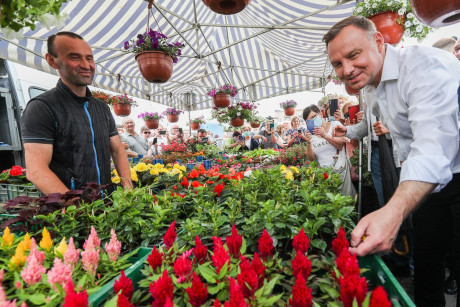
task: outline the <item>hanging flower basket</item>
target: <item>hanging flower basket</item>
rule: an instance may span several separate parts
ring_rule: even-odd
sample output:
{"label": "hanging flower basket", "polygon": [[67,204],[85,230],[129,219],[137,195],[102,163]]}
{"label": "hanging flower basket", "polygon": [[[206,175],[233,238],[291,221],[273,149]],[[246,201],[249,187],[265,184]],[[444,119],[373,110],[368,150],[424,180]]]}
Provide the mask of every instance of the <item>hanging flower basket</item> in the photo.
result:
{"label": "hanging flower basket", "polygon": [[250,125],[252,128],[259,128],[261,124],[262,123],[257,123],[251,122]]}
{"label": "hanging flower basket", "polygon": [[167,120],[172,123],[177,122],[178,122],[179,118],[179,115],[177,114],[167,114]]}
{"label": "hanging flower basket", "polygon": [[177,122],[179,119],[179,115],[182,113],[184,113],[184,111],[169,107],[169,108],[166,109],[162,114],[167,116],[167,120],[172,123]]}
{"label": "hanging flower basket", "polygon": [[293,116],[295,113],[295,108],[293,107],[289,107],[285,109],[284,108],[284,112],[286,116]]}
{"label": "hanging flower basket", "polygon": [[399,16],[397,12],[387,11],[375,15],[369,16],[369,19],[373,21],[376,26],[377,30],[381,33],[384,38],[385,43],[389,44],[394,45],[398,44],[401,40],[403,36],[404,32],[404,26],[396,22],[401,18],[404,22],[406,16]]}
{"label": "hanging flower basket", "polygon": [[200,123],[191,123],[190,126],[192,130],[199,130],[201,126],[200,127]]}
{"label": "hanging flower basket", "polygon": [[227,15],[235,14],[240,12],[245,9],[245,7],[249,4],[251,0],[202,0],[204,4],[210,8],[213,11],[220,14]]}
{"label": "hanging flower basket", "polygon": [[145,125],[150,129],[157,129],[159,126],[159,120],[157,119],[149,119],[145,120]]}
{"label": "hanging flower basket", "polygon": [[240,127],[244,125],[244,119],[239,117],[234,118],[230,119],[230,124],[234,127]]}
{"label": "hanging flower basket", "polygon": [[460,1],[444,0],[410,0],[411,5],[414,13],[421,22],[432,27],[437,27],[446,26],[458,22],[460,19]]}
{"label": "hanging flower basket", "polygon": [[155,83],[162,83],[167,82],[170,78],[172,74],[173,70],[173,61],[171,57],[165,53],[161,51],[145,51],[136,55],[135,57],[138,63],[138,66],[142,75],[148,82]]}
{"label": "hanging flower basket", "polygon": [[219,108],[221,108],[228,107],[230,104],[230,94],[218,93],[213,96],[213,101],[215,106]]}
{"label": "hanging flower basket", "polygon": [[117,116],[126,116],[130,115],[131,111],[131,105],[129,104],[122,104],[114,103],[113,106],[114,111]]}

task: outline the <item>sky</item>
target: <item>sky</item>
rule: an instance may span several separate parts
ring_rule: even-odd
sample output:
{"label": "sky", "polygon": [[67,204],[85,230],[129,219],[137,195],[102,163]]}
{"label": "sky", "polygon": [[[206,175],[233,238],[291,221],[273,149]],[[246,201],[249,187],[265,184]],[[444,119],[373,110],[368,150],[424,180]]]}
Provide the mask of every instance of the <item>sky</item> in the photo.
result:
{"label": "sky", "polygon": [[[285,95],[257,101],[259,114],[265,117],[274,115],[273,110],[280,109],[279,104],[284,101],[294,99],[298,104],[296,109],[302,109],[312,104],[317,104],[320,99],[326,94],[334,93],[345,96],[348,96],[345,91],[344,86],[336,85],[330,82],[324,89],[320,88],[316,90]],[[59,77],[18,64],[14,64],[19,78],[40,87],[51,88],[55,86]],[[456,36],[460,38],[460,22],[450,26],[439,28],[430,34],[421,42],[411,38],[406,38],[397,46],[408,46],[418,44],[425,46],[430,46],[435,42],[441,38]],[[134,98],[138,104],[138,107],[133,108],[130,116],[135,122],[137,131],[143,124],[143,120],[136,117],[142,112],[148,111],[151,112],[162,112],[166,106],[150,101]],[[193,118],[204,115],[206,120],[210,122],[216,122],[211,119],[211,114],[210,110],[190,111],[190,117]],[[185,128],[188,120],[188,112],[180,116],[179,125]],[[121,123],[124,118],[114,115],[116,123]],[[161,123],[166,126],[170,127],[164,118]],[[356,97],[350,98],[352,100],[356,100]]]}

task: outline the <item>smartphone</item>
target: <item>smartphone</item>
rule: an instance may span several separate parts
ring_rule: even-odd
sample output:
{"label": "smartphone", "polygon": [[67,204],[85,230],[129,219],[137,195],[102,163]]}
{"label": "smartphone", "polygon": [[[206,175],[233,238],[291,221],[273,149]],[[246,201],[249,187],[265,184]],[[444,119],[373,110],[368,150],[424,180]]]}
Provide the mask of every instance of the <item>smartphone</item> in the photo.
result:
{"label": "smartphone", "polygon": [[330,99],[329,101],[330,117],[333,117],[335,113],[338,109],[338,99]]}
{"label": "smartphone", "polygon": [[350,122],[353,123],[356,118],[356,114],[359,110],[359,105],[353,105],[355,106],[350,106],[348,111],[349,115]]}
{"label": "smartphone", "polygon": [[153,140],[152,144],[156,144],[157,142],[157,138],[156,136]]}
{"label": "smartphone", "polygon": [[298,129],[298,134],[302,134],[302,130],[300,129]]}
{"label": "smartphone", "polygon": [[244,136],[240,135],[239,134],[238,138],[240,141],[244,141]]}
{"label": "smartphone", "polygon": [[182,134],[183,134],[183,129],[181,128],[179,128],[179,133]]}
{"label": "smartphone", "polygon": [[160,133],[158,134],[162,135],[166,135],[166,131],[162,130],[158,132]]}
{"label": "smartphone", "polygon": [[314,120],[312,119],[310,119],[306,121],[308,132],[309,130],[309,133],[313,135],[313,131],[315,127]]}
{"label": "smartphone", "polygon": [[273,127],[274,129],[274,123],[271,123],[269,127],[270,127],[270,131]]}
{"label": "smartphone", "polygon": [[201,139],[203,144],[206,143],[207,143],[208,139],[208,137],[204,137]]}

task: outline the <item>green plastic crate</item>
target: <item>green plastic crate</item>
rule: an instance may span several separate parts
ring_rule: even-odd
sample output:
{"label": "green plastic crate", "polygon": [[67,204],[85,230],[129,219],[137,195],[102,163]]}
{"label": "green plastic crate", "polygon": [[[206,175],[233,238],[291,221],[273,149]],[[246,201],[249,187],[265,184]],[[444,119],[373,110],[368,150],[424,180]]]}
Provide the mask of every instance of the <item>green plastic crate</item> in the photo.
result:
{"label": "green plastic crate", "polygon": [[26,196],[34,198],[37,198],[43,195],[41,193],[34,185],[23,185],[9,184],[10,192],[10,199],[13,199],[19,196]]}
{"label": "green plastic crate", "polygon": [[9,185],[4,183],[0,183],[0,202],[6,202],[10,200],[9,195]]}
{"label": "green plastic crate", "polygon": [[370,269],[364,273],[364,277],[368,280],[369,288],[372,289],[378,286],[383,286],[387,292],[391,301],[393,306],[400,307],[416,307],[416,306],[383,261],[380,256],[374,255],[369,255],[371,256],[358,257],[359,265],[361,269],[365,268]]}
{"label": "green plastic crate", "polygon": [[[129,268],[124,271],[125,275],[133,281],[134,290],[137,290],[139,281],[144,278],[141,272],[143,266],[152,250],[152,248],[140,247],[136,255],[131,258],[129,258],[132,264]],[[102,306],[103,303],[112,296],[114,295],[113,290],[114,281],[119,279],[121,275],[118,276],[103,286],[100,290],[88,297],[88,306],[94,306],[92,307]]]}

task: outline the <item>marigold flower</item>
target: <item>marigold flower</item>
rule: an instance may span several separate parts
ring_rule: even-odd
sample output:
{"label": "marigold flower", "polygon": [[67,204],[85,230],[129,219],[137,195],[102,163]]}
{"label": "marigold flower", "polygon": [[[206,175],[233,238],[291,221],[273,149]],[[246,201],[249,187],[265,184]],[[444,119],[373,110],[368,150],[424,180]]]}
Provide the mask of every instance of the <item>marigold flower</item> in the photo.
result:
{"label": "marigold flower", "polygon": [[72,269],[74,268],[78,261],[79,260],[80,250],[75,248],[75,246],[73,242],[73,238],[70,238],[69,243],[67,247],[67,250],[64,255],[64,263],[71,265]]}
{"label": "marigold flower", "polygon": [[174,242],[176,239],[177,235],[175,231],[175,225],[176,221],[173,221],[169,227],[167,231],[163,237],[163,241],[165,245],[168,250],[173,246]]}
{"label": "marigold flower", "polygon": [[98,250],[100,246],[101,242],[95,229],[94,226],[91,226],[90,234],[88,238],[87,240],[86,238],[84,245],[83,244],[83,249],[86,249],[86,245],[87,245],[89,241],[91,241],[94,248]]}
{"label": "marigold flower", "polygon": [[55,247],[55,254],[62,257],[66,252],[68,247],[65,240],[65,236],[61,241],[57,247]]}
{"label": "marigold flower", "polygon": [[302,277],[306,280],[307,280],[309,275],[310,275],[312,269],[312,265],[310,260],[299,251],[298,250],[296,256],[294,259],[291,263],[291,264],[293,271],[293,275],[295,276],[302,275]]}
{"label": "marigold flower", "polygon": [[68,280],[73,278],[72,277],[72,268],[69,264],[65,264],[57,257],[55,257],[54,260],[53,267],[49,270],[47,274],[48,278],[48,282],[52,287],[55,291],[57,291],[56,284],[60,284],[63,288],[65,291],[68,284]]}
{"label": "marigold flower", "polygon": [[303,228],[301,228],[301,229],[297,235],[293,237],[293,246],[297,253],[298,252],[300,251],[302,254],[306,254],[310,246],[310,241],[308,237],[306,235]]}
{"label": "marigold flower", "polygon": [[121,251],[121,242],[117,240],[117,236],[115,232],[112,227],[111,232],[111,239],[109,243],[105,243],[105,249],[108,255],[110,261],[116,261]]}
{"label": "marigold flower", "polygon": [[92,241],[88,239],[85,243],[85,248],[83,252],[81,253],[83,268],[88,274],[94,276],[96,272],[100,258],[99,251],[97,251],[93,245],[93,241]]}
{"label": "marigold flower", "polygon": [[244,299],[243,293],[239,284],[231,277],[229,277],[229,283],[230,281],[229,288],[230,299],[229,302],[224,302],[224,307],[247,307],[249,306]]}
{"label": "marigold flower", "polygon": [[213,264],[216,268],[216,272],[219,274],[223,266],[227,263],[230,265],[230,257],[228,253],[223,246],[221,239],[213,236],[214,244],[212,259]]}
{"label": "marigold flower", "polygon": [[132,169],[130,171],[131,180],[137,182],[138,182],[138,177],[136,172]]}
{"label": "marigold flower", "polygon": [[336,256],[339,256],[341,252],[342,252],[344,248],[348,249],[349,247],[349,243],[346,237],[345,231],[344,231],[342,225],[339,229],[339,230],[337,233],[337,237],[333,239],[332,244],[332,248]]}
{"label": "marigold flower", "polygon": [[225,186],[225,184],[223,183],[221,183],[219,184],[214,187],[214,191],[217,195],[218,196],[220,197],[221,196],[221,192],[222,192]]}
{"label": "marigold flower", "polygon": [[86,290],[82,292],[76,293],[74,289],[74,285],[72,281],[72,279],[69,279],[67,284],[67,288],[65,300],[63,306],[64,307],[87,307],[88,305],[88,296]]}
{"label": "marigold flower", "polygon": [[119,184],[121,182],[121,178],[118,176],[114,177],[111,178],[112,183]]}
{"label": "marigold flower", "polygon": [[183,253],[179,258],[177,258],[175,263],[174,264],[174,272],[175,274],[178,278],[177,282],[180,283],[185,280],[187,280],[190,278],[190,274],[192,269],[192,265],[191,260],[187,257],[187,253]]}
{"label": "marigold flower", "polygon": [[119,294],[121,290],[121,293],[121,294],[125,296],[130,300],[131,300],[134,291],[133,284],[131,279],[127,278],[123,270],[122,269],[120,279],[114,281],[114,284],[113,289],[116,294]]}
{"label": "marigold flower", "polygon": [[207,247],[203,245],[199,237],[197,235],[195,238],[195,246],[194,250],[193,250],[196,261],[200,264],[202,264],[205,260],[207,256]]}
{"label": "marigold flower", "polygon": [[306,286],[306,282],[302,275],[298,275],[296,279],[295,284],[292,289],[292,298],[289,299],[289,305],[293,307],[309,307],[313,305],[312,298],[312,293],[311,295],[312,290]]}
{"label": "marigold flower", "polygon": [[154,246],[151,253],[148,257],[147,260],[149,264],[152,268],[155,273],[158,267],[160,269],[163,261],[163,253],[159,253],[155,246]]}
{"label": "marigold flower", "polygon": [[391,307],[392,305],[393,304],[389,301],[388,296],[385,290],[382,286],[379,286],[373,290],[372,293],[369,306],[372,307]]}
{"label": "marigold flower", "polygon": [[153,307],[163,307],[165,304],[168,297],[171,301],[173,298],[173,294],[174,288],[173,283],[171,279],[168,275],[167,270],[164,270],[163,274],[157,281],[150,284],[150,292],[154,300],[152,304]]}
{"label": "marigold flower", "polygon": [[265,229],[263,229],[262,235],[258,242],[258,246],[259,252],[263,259],[266,261],[268,257],[272,254],[274,246],[273,245],[273,240]]}
{"label": "marigold flower", "polygon": [[193,271],[192,285],[191,287],[186,289],[185,292],[186,290],[188,296],[189,302],[193,307],[198,307],[202,305],[206,302],[208,295],[207,284],[202,283],[198,275],[194,272]]}
{"label": "marigold flower", "polygon": [[252,298],[255,292],[258,288],[259,283],[258,280],[258,276],[251,266],[248,260],[243,256],[240,265],[240,274],[237,275],[237,280],[242,290],[243,294],[245,298]]}
{"label": "marigold flower", "polygon": [[13,243],[14,238],[14,234],[11,234],[10,231],[9,227],[6,227],[3,233],[1,246],[2,248],[11,246]]}
{"label": "marigold flower", "polygon": [[230,253],[234,258],[236,258],[240,257],[240,251],[242,244],[242,235],[239,235],[234,223],[233,222],[232,229],[232,235],[227,237],[226,239],[226,243]]}

